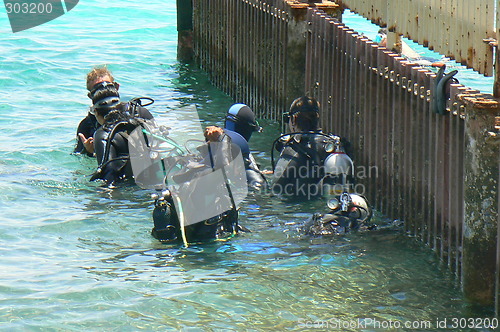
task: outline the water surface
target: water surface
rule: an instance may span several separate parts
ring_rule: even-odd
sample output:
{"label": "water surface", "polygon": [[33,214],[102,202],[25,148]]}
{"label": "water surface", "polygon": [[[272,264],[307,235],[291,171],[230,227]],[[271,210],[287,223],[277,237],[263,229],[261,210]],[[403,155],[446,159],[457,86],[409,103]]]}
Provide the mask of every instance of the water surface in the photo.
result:
{"label": "water surface", "polygon": [[[452,275],[443,269],[433,253],[397,231],[388,230],[326,239],[302,237],[296,229],[322,206],[321,202],[299,205],[288,204],[266,195],[250,195],[241,207],[241,223],[253,231],[227,241],[184,247],[177,245],[163,245],[150,236],[152,204],[148,191],[129,185],[111,191],[88,181],[95,167],[95,159],[72,155],[76,126],[86,113],[89,103],[85,88],[85,75],[93,65],[108,64],[120,84],[123,98],[147,95],[157,100],[151,109],[155,116],[173,124],[173,130],[189,135],[198,125],[181,120],[180,106],[197,105],[204,126],[220,122],[233,100],[210,85],[205,74],[195,67],[177,64],[176,56],[175,0],[146,2],[90,0],[80,2],[71,12],[49,23],[12,35],[5,12],[0,12],[0,205],[0,330],[90,330],[128,331],[147,330],[281,330],[313,327],[312,322],[356,321],[368,318],[389,321],[434,321],[439,318],[489,315],[466,305]],[[264,167],[270,164],[269,147],[279,131],[279,124],[262,121],[267,131],[251,140],[256,157]],[[389,222],[378,216],[375,221],[382,224]]]}

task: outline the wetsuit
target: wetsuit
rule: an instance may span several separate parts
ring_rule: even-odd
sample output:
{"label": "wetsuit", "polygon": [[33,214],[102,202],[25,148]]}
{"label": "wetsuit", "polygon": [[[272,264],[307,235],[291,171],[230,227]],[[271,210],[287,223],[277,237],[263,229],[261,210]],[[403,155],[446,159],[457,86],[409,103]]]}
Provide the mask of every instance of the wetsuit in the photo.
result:
{"label": "wetsuit", "polygon": [[[133,117],[127,112],[128,108],[128,104],[123,103],[118,106],[118,111],[113,112],[112,116],[107,116],[106,121],[94,134],[94,145],[95,153],[99,166],[97,171],[92,178],[92,180],[99,179],[104,179],[109,186],[119,181],[133,176],[129,155],[128,140],[129,135],[141,122],[144,119],[140,117]],[[149,111],[143,108],[143,112],[146,111],[150,115]]]}
{"label": "wetsuit", "polygon": [[86,117],[79,123],[76,137],[77,141],[76,145],[74,149],[74,153],[84,153],[92,157],[91,153],[87,152],[82,141],[78,135],[81,132],[86,138],[93,137],[95,132],[100,126],[96,119],[94,115],[88,113]]}
{"label": "wetsuit", "polygon": [[246,171],[247,183],[252,187],[259,187],[265,184],[266,180],[262,174],[255,160],[250,151],[249,145],[247,141],[243,136],[236,132],[228,129],[224,129],[224,133],[231,138],[231,142],[235,144],[240,148],[244,162],[245,170]]}
{"label": "wetsuit", "polygon": [[[86,138],[93,137],[95,132],[100,126],[96,119],[94,115],[88,113],[86,117],[79,123],[76,136],[77,142],[73,153],[84,153],[88,155],[88,156],[92,156],[92,154],[87,152],[82,141],[78,135],[81,132]],[[145,119],[153,119],[152,115],[145,107],[137,106],[137,112],[139,117]],[[126,103],[127,111],[129,108],[131,103]]]}

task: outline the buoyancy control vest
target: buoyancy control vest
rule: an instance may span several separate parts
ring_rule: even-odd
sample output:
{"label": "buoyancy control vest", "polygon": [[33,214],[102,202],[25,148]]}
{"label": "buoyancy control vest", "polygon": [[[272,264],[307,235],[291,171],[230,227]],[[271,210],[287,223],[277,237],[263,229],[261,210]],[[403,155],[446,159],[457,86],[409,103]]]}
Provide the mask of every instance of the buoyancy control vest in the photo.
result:
{"label": "buoyancy control vest", "polygon": [[325,184],[346,186],[353,181],[353,167],[351,158],[345,154],[340,137],[323,133],[319,131],[286,134],[275,140],[272,147],[281,152],[276,164],[274,164],[274,155],[272,150],[273,177],[272,191],[279,196],[290,198],[310,199],[324,195]]}
{"label": "buoyancy control vest", "polygon": [[249,145],[246,139],[240,134],[234,131],[228,129],[224,129],[224,133],[231,138],[231,142],[239,147],[241,151],[245,167],[245,170],[247,178],[247,182],[250,188],[258,188],[263,186],[266,184],[266,180],[252,154],[251,153]]}
{"label": "buoyancy control vest", "polygon": [[137,117],[125,110],[129,109],[126,104],[122,104],[117,110],[109,113],[106,117],[106,122],[94,133],[94,147],[97,160],[99,165],[91,180],[102,179],[109,185],[119,181],[133,176],[129,153],[128,140],[130,133],[139,126],[143,125],[144,119]]}

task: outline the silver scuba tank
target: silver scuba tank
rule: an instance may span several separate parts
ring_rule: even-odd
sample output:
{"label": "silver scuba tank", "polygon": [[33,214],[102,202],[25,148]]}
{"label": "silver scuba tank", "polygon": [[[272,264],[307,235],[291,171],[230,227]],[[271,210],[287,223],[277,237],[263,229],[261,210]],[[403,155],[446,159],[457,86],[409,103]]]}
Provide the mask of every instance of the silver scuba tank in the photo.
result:
{"label": "silver scuba tank", "polygon": [[325,176],[322,181],[324,195],[329,196],[336,196],[346,192],[351,192],[353,184],[351,181],[354,179],[354,165],[352,160],[343,150],[340,144],[340,137],[334,141],[334,146],[329,149],[332,152],[325,158],[324,165]]}

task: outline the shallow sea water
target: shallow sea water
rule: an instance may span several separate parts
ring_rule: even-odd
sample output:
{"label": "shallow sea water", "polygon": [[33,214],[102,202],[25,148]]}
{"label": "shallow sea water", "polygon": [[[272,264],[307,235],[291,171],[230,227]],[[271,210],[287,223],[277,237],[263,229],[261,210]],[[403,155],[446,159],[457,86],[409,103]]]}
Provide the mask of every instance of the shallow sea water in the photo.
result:
{"label": "shallow sea water", "polygon": [[[453,276],[443,268],[432,252],[396,230],[389,229],[334,238],[312,238],[301,236],[296,229],[323,205],[319,202],[291,205],[264,194],[249,194],[241,209],[241,223],[253,231],[236,236],[229,241],[194,245],[189,247],[162,244],[150,236],[152,205],[149,191],[128,184],[111,191],[88,181],[96,165],[92,158],[71,155],[77,123],[86,113],[89,101],[86,96],[85,75],[93,65],[108,64],[119,82],[124,99],[146,94],[157,101],[150,109],[156,117],[175,123],[177,132],[187,136],[197,131],[200,125],[181,120],[180,106],[197,105],[203,125],[218,123],[233,101],[210,84],[205,74],[193,66],[179,65],[176,60],[176,25],[175,0],[147,2],[90,0],[80,2],[72,11],[54,21],[24,32],[12,34],[4,10],[0,11],[0,201],[0,331],[37,331],[42,330],[83,331],[187,330],[191,331],[246,330],[296,330],[322,328],[337,330],[371,330],[366,324],[371,318],[383,322],[434,322],[444,318],[489,316],[489,312],[466,304]],[[251,140],[256,157],[265,167],[271,163],[269,149],[280,125],[263,121],[267,132]],[[375,222],[386,225],[387,221],[377,215]],[[361,324],[346,329],[346,324]]]}

